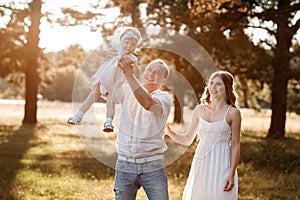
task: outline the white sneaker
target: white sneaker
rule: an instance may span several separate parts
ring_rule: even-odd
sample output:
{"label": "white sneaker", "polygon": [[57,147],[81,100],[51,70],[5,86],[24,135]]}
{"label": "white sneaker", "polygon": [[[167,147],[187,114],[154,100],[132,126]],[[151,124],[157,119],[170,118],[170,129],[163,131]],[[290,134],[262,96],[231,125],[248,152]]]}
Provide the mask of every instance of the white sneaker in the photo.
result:
{"label": "white sneaker", "polygon": [[111,123],[107,122],[104,123],[104,127],[103,131],[106,132],[113,132],[114,131],[114,127]]}
{"label": "white sneaker", "polygon": [[70,117],[72,118],[69,118],[67,122],[70,124],[75,125],[81,125],[81,120],[78,120],[74,117]]}
{"label": "white sneaker", "polygon": [[81,125],[82,117],[84,115],[80,114],[75,114],[73,117],[69,118],[67,122],[70,124],[75,125]]}
{"label": "white sneaker", "polygon": [[104,86],[100,85],[100,94],[105,97],[108,95],[108,91]]}

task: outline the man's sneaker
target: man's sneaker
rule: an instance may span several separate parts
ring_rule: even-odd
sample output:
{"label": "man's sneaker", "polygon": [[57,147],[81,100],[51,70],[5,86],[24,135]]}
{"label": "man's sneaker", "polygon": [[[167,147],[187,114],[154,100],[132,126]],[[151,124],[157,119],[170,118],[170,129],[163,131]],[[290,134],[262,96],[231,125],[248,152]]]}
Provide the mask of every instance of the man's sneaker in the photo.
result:
{"label": "man's sneaker", "polygon": [[114,131],[114,127],[111,123],[107,122],[104,123],[104,127],[103,131],[106,132],[113,132]]}

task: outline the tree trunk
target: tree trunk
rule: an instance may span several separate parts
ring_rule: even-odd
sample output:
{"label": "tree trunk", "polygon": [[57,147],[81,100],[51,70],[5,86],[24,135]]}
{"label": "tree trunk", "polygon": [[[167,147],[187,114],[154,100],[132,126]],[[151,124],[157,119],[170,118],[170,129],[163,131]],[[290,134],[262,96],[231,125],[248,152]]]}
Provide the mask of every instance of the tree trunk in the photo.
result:
{"label": "tree trunk", "polygon": [[40,32],[39,28],[41,16],[42,16],[41,11],[41,0],[34,0],[29,6],[31,23],[28,34],[28,42],[24,49],[25,49],[24,55],[25,57],[25,66],[26,64],[25,73],[26,82],[25,105],[25,113],[23,121],[23,124],[33,124],[37,123],[37,94],[38,88],[39,78],[37,70],[38,66],[38,61],[40,50],[38,46],[39,42],[39,36]]}
{"label": "tree trunk", "polygon": [[183,113],[181,103],[180,105],[180,101],[176,95],[174,95],[174,116],[173,123],[178,124],[182,122],[183,122],[183,118],[182,113]]}
{"label": "tree trunk", "polygon": [[283,78],[284,75],[275,72],[272,84],[272,101],[271,108],[272,110],[271,123],[267,137],[270,138],[279,139],[284,138],[285,134],[286,111],[287,109],[287,90],[288,80]]}
{"label": "tree trunk", "polygon": [[[277,32],[275,35],[277,42],[276,48],[274,52],[273,67],[274,65],[274,72],[272,84],[272,102],[271,106],[272,112],[271,123],[267,137],[268,138],[280,139],[285,137],[285,125],[286,121],[287,101],[287,89],[290,71],[289,67],[290,59],[290,54],[289,50],[293,33],[290,30],[288,23],[289,13],[285,13],[287,14],[280,15],[276,17],[275,21],[278,27]],[[289,6],[289,0],[284,0],[279,3],[279,10],[283,10]]]}

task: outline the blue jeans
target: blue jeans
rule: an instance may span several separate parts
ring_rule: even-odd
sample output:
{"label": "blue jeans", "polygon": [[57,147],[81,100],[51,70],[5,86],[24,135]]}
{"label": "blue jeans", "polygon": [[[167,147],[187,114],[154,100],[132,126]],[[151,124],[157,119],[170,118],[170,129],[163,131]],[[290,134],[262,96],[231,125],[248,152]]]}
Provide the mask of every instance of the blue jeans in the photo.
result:
{"label": "blue jeans", "polygon": [[[137,190],[142,186],[149,200],[168,200],[168,183],[165,171],[163,167],[163,161],[159,160],[141,164],[131,163],[126,161],[122,161],[118,160],[117,163],[117,167],[116,171],[114,191],[116,200],[136,200]],[[150,166],[152,166],[152,170],[150,170]],[[130,168],[132,170],[126,170]]]}

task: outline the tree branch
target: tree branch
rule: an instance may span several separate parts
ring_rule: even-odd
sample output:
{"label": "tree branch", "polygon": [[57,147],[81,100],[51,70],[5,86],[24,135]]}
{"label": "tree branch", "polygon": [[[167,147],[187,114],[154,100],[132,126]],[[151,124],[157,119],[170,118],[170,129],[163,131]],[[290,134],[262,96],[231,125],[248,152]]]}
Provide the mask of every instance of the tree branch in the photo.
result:
{"label": "tree branch", "polygon": [[250,28],[255,28],[260,29],[267,30],[267,32],[271,35],[275,35],[276,33],[270,29],[266,27],[258,26],[246,26]]}
{"label": "tree branch", "polygon": [[260,39],[259,42],[260,40],[259,44],[264,44],[268,46],[273,50],[275,50],[274,45],[273,45],[269,42],[266,40],[264,40]]}
{"label": "tree branch", "polygon": [[291,28],[292,33],[295,34],[297,34],[295,33],[299,30],[300,26],[300,20],[299,18],[295,25],[294,24]]}
{"label": "tree branch", "polygon": [[271,9],[264,11],[260,13],[255,13],[254,16],[256,16],[260,18],[265,17],[266,19],[273,20],[275,16],[275,18],[277,18],[276,15],[278,15],[294,12],[300,10],[300,3],[296,4],[295,4],[291,6],[290,6],[287,8],[280,10]]}
{"label": "tree branch", "polygon": [[20,9],[12,8],[10,7],[5,5],[1,5],[0,8],[2,8],[10,10],[15,13],[22,12],[24,11],[24,9]]}

